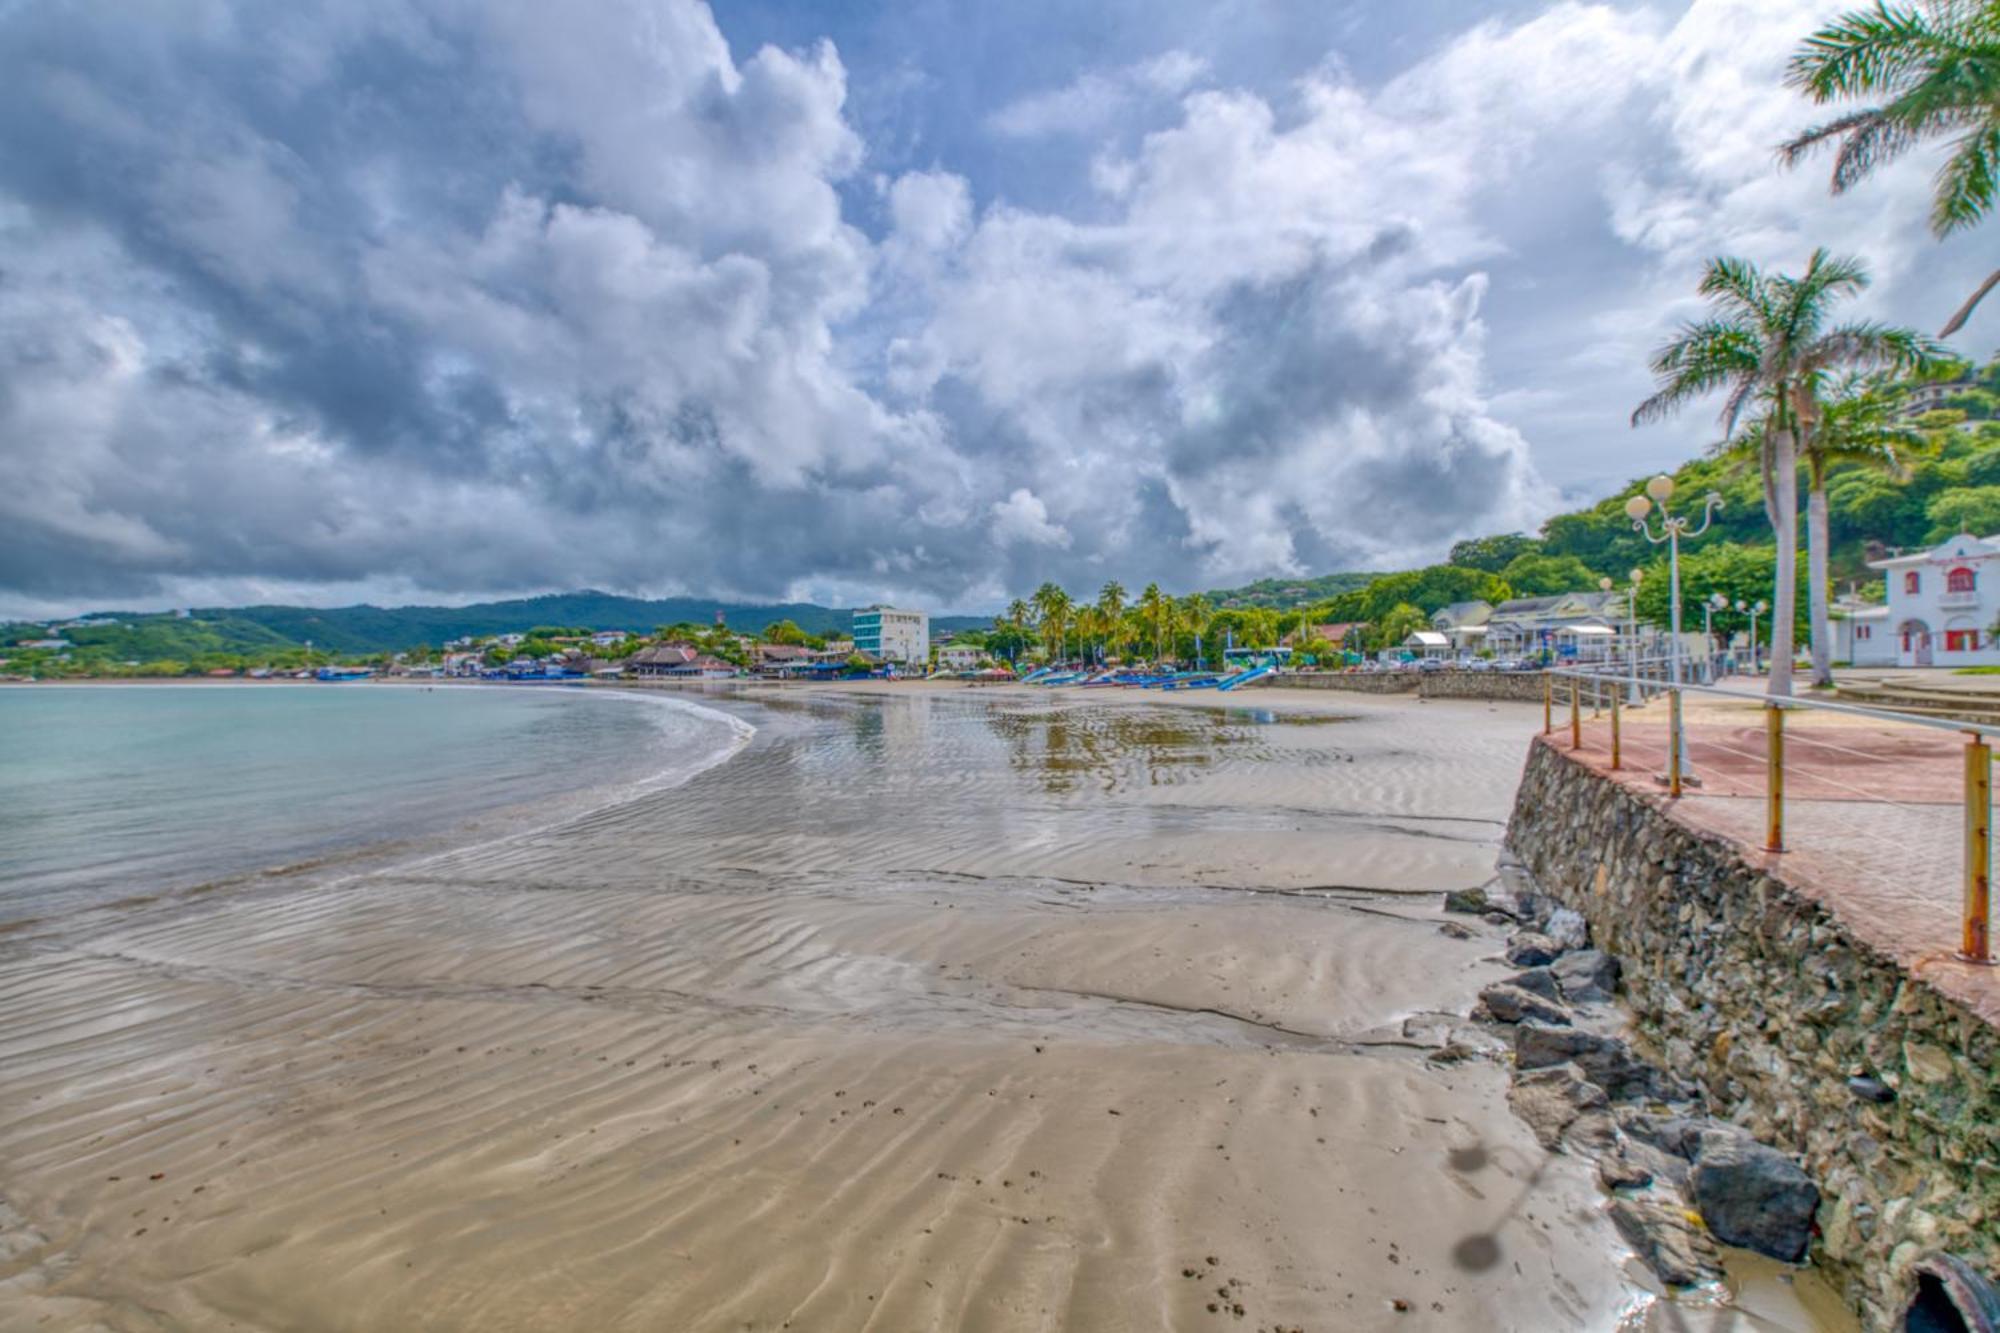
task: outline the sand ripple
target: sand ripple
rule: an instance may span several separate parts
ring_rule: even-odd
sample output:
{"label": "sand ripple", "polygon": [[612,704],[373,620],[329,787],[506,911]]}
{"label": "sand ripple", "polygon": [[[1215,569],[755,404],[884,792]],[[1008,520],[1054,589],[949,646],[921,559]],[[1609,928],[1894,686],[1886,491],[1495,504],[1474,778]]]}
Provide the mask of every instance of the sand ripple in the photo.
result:
{"label": "sand ripple", "polygon": [[[721,698],[760,730],[744,753],[692,782],[546,829],[328,887],[277,882],[0,936],[0,1325],[47,1328],[522,1329],[1609,1328],[1630,1299],[1583,1166],[1545,1157],[1505,1111],[1496,1068],[1435,1063],[1401,1034],[1412,1015],[1462,1010],[1494,974],[1493,941],[1442,938],[1432,900],[1396,896],[1485,880],[1532,722],[1527,710],[1369,705],[1315,726],[1245,711],[1011,692]],[[1501,1261],[1467,1269],[1453,1247],[1490,1233]]]}

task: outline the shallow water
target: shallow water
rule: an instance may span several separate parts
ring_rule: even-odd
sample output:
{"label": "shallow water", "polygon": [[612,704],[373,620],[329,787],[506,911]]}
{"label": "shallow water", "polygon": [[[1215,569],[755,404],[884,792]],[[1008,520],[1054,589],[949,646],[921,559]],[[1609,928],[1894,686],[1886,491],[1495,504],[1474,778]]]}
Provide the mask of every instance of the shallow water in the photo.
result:
{"label": "shallow water", "polygon": [[572,814],[590,795],[689,773],[720,757],[739,737],[727,720],[670,699],[591,689],[275,684],[251,686],[97,686],[0,690],[0,922],[162,890],[445,830],[477,814],[515,808]]}

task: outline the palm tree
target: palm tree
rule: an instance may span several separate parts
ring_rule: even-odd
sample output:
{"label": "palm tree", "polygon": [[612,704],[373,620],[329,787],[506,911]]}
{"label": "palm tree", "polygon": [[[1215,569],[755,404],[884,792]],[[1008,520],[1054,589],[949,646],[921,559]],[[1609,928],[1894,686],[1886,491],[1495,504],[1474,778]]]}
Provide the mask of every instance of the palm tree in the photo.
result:
{"label": "palm tree", "polygon": [[[1887,392],[1883,378],[1846,374],[1819,394],[1817,422],[1811,434],[1800,439],[1808,486],[1807,531],[1810,644],[1813,686],[1832,683],[1829,555],[1831,548],[1827,480],[1833,466],[1848,465],[1877,468],[1900,482],[1908,476],[1903,454],[1926,447],[1924,433],[1900,420],[1897,401]],[[1765,447],[1766,423],[1759,419],[1719,451],[1760,457]]]}
{"label": "palm tree", "polygon": [[1164,657],[1163,643],[1166,617],[1171,605],[1171,600],[1164,596],[1156,582],[1147,584],[1140,597],[1136,608],[1143,622],[1153,631],[1155,660]]}
{"label": "palm tree", "polygon": [[1051,582],[1045,582],[1030,598],[1038,613],[1041,633],[1052,662],[1060,660],[1074,605],[1073,601],[1065,591]]}
{"label": "palm tree", "polygon": [[1909,474],[1902,456],[1927,444],[1923,433],[1899,419],[1897,402],[1883,390],[1883,381],[1850,374],[1842,377],[1823,393],[1818,420],[1802,444],[1808,483],[1807,523],[1813,684],[1832,684],[1828,557],[1830,550],[1827,474],[1834,465],[1847,464],[1877,468],[1900,480]]}
{"label": "palm tree", "polygon": [[1718,258],[1708,264],[1698,291],[1711,302],[1710,318],[1688,323],[1656,352],[1651,364],[1659,388],[1632,413],[1633,425],[1661,419],[1692,400],[1717,390],[1726,390],[1722,419],[1724,439],[1733,438],[1745,410],[1754,402],[1764,405],[1766,421],[1760,458],[1767,516],[1774,531],[1777,567],[1773,598],[1771,696],[1790,696],[1796,599],[1797,473],[1802,440],[1809,440],[1819,420],[1818,391],[1826,374],[1839,369],[1899,369],[1926,361],[1930,344],[1913,333],[1867,322],[1827,327],[1831,305],[1864,289],[1869,279],[1860,261],[1833,257],[1821,248],[1812,253],[1802,276],[1766,273],[1744,259]]}
{"label": "palm tree", "polygon": [[[1984,218],[1991,209],[2000,180],[2000,5],[1990,0],[1923,0],[1922,4],[1898,6],[1879,0],[1873,8],[1853,11],[1813,34],[1792,59],[1787,80],[1818,104],[1875,96],[1883,100],[1809,129],[1780,148],[1782,160],[1792,165],[1828,142],[1837,141],[1831,188],[1836,195],[1926,140],[1949,137],[1952,151],[1937,175],[1930,220],[1933,232],[1941,238]],[[1976,290],[1939,333],[1942,338],[1956,332],[2000,278],[1997,270]]]}
{"label": "palm tree", "polygon": [[1122,625],[1126,607],[1126,589],[1115,579],[1106,582],[1100,590],[1096,605],[1101,631],[1106,638],[1118,632]]}
{"label": "palm tree", "polygon": [[[1205,636],[1208,632],[1213,615],[1212,605],[1204,594],[1194,593],[1180,600],[1175,608],[1180,629],[1195,637]],[[1202,664],[1197,660],[1195,664],[1198,668]]]}

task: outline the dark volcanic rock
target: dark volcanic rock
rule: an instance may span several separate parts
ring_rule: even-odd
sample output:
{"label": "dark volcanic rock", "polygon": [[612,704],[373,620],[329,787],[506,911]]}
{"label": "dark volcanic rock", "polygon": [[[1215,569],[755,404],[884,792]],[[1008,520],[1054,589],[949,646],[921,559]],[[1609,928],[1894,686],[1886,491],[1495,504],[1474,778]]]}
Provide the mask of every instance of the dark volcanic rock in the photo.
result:
{"label": "dark volcanic rock", "polygon": [[1616,989],[1622,969],[1618,959],[1599,950],[1585,949],[1563,955],[1550,965],[1550,971],[1560,986],[1563,997],[1573,1002],[1597,1002],[1611,999]]}
{"label": "dark volcanic rock", "polygon": [[1556,1025],[1568,1025],[1571,1021],[1570,1012],[1561,1003],[1507,982],[1500,982],[1488,986],[1479,993],[1487,1014],[1500,1023],[1515,1023],[1528,1019]]}
{"label": "dark volcanic rock", "polygon": [[1663,1282],[1675,1286],[1693,1286],[1721,1278],[1720,1256],[1711,1242],[1686,1218],[1681,1209],[1649,1198],[1620,1198],[1613,1200],[1609,1212],[1620,1233]]}
{"label": "dark volcanic rock", "polygon": [[1448,921],[1440,924],[1439,933],[1453,939],[1460,940],[1472,939],[1474,932],[1465,926],[1456,922]]}
{"label": "dark volcanic rock", "polygon": [[1896,1099],[1896,1092],[1885,1083],[1878,1079],[1870,1077],[1854,1077],[1847,1080],[1846,1085],[1852,1095],[1861,1100],[1877,1104],[1888,1104]]}
{"label": "dark volcanic rock", "polygon": [[1541,996],[1546,999],[1560,1001],[1563,997],[1555,974],[1549,967],[1531,967],[1518,972],[1507,979],[1507,983]]}
{"label": "dark volcanic rock", "polygon": [[1529,968],[1549,964],[1559,956],[1561,951],[1554,941],[1545,935],[1530,931],[1518,932],[1511,938],[1505,955],[1508,962],[1516,967]]}
{"label": "dark volcanic rock", "polygon": [[1567,1028],[1524,1021],[1515,1028],[1516,1065],[1526,1071],[1574,1061],[1591,1081],[1604,1088],[1612,1097],[1643,1096],[1655,1083],[1653,1070],[1632,1054],[1627,1044],[1618,1038]]}
{"label": "dark volcanic rock", "polygon": [[1690,1178],[1693,1197],[1705,1223],[1717,1239],[1787,1262],[1800,1262],[1810,1239],[1820,1191],[1797,1165],[1784,1154],[1740,1135],[1705,1133]]}
{"label": "dark volcanic rock", "polygon": [[1542,1146],[1551,1151],[1560,1150],[1566,1132],[1584,1115],[1602,1113],[1609,1103],[1604,1091],[1586,1079],[1582,1071],[1574,1065],[1564,1064],[1520,1073],[1509,1089],[1508,1101],[1515,1114],[1529,1126]]}
{"label": "dark volcanic rock", "polygon": [[1628,1137],[1690,1162],[1699,1148],[1701,1132],[1716,1127],[1717,1122],[1682,1116],[1663,1115],[1633,1109],[1620,1112],[1621,1127]]}
{"label": "dark volcanic rock", "polygon": [[1471,888],[1461,890],[1449,891],[1444,896],[1444,910],[1449,912],[1478,915],[1488,912],[1492,908],[1484,888]]}

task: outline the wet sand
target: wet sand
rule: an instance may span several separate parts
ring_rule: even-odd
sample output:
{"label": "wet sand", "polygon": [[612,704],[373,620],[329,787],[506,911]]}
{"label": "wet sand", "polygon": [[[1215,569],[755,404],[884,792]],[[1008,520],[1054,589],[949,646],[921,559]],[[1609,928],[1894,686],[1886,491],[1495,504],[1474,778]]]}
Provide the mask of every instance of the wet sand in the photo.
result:
{"label": "wet sand", "polygon": [[[1480,986],[1504,973],[1492,927],[1465,941],[1442,936],[1436,891],[1488,881],[1537,709],[1472,703],[1256,695],[1183,699],[901,685],[718,691],[703,700],[760,728],[745,751],[692,781],[541,831],[326,885],[271,881],[33,925],[0,938],[0,1327],[64,1329],[1576,1329],[1703,1326],[1653,1316],[1583,1161],[1545,1154],[1506,1109],[1504,1068],[1437,1048],[1482,1041],[1462,1020]],[[1731,1315],[1733,1329],[1803,1328],[1764,1284],[1774,1321]]]}

